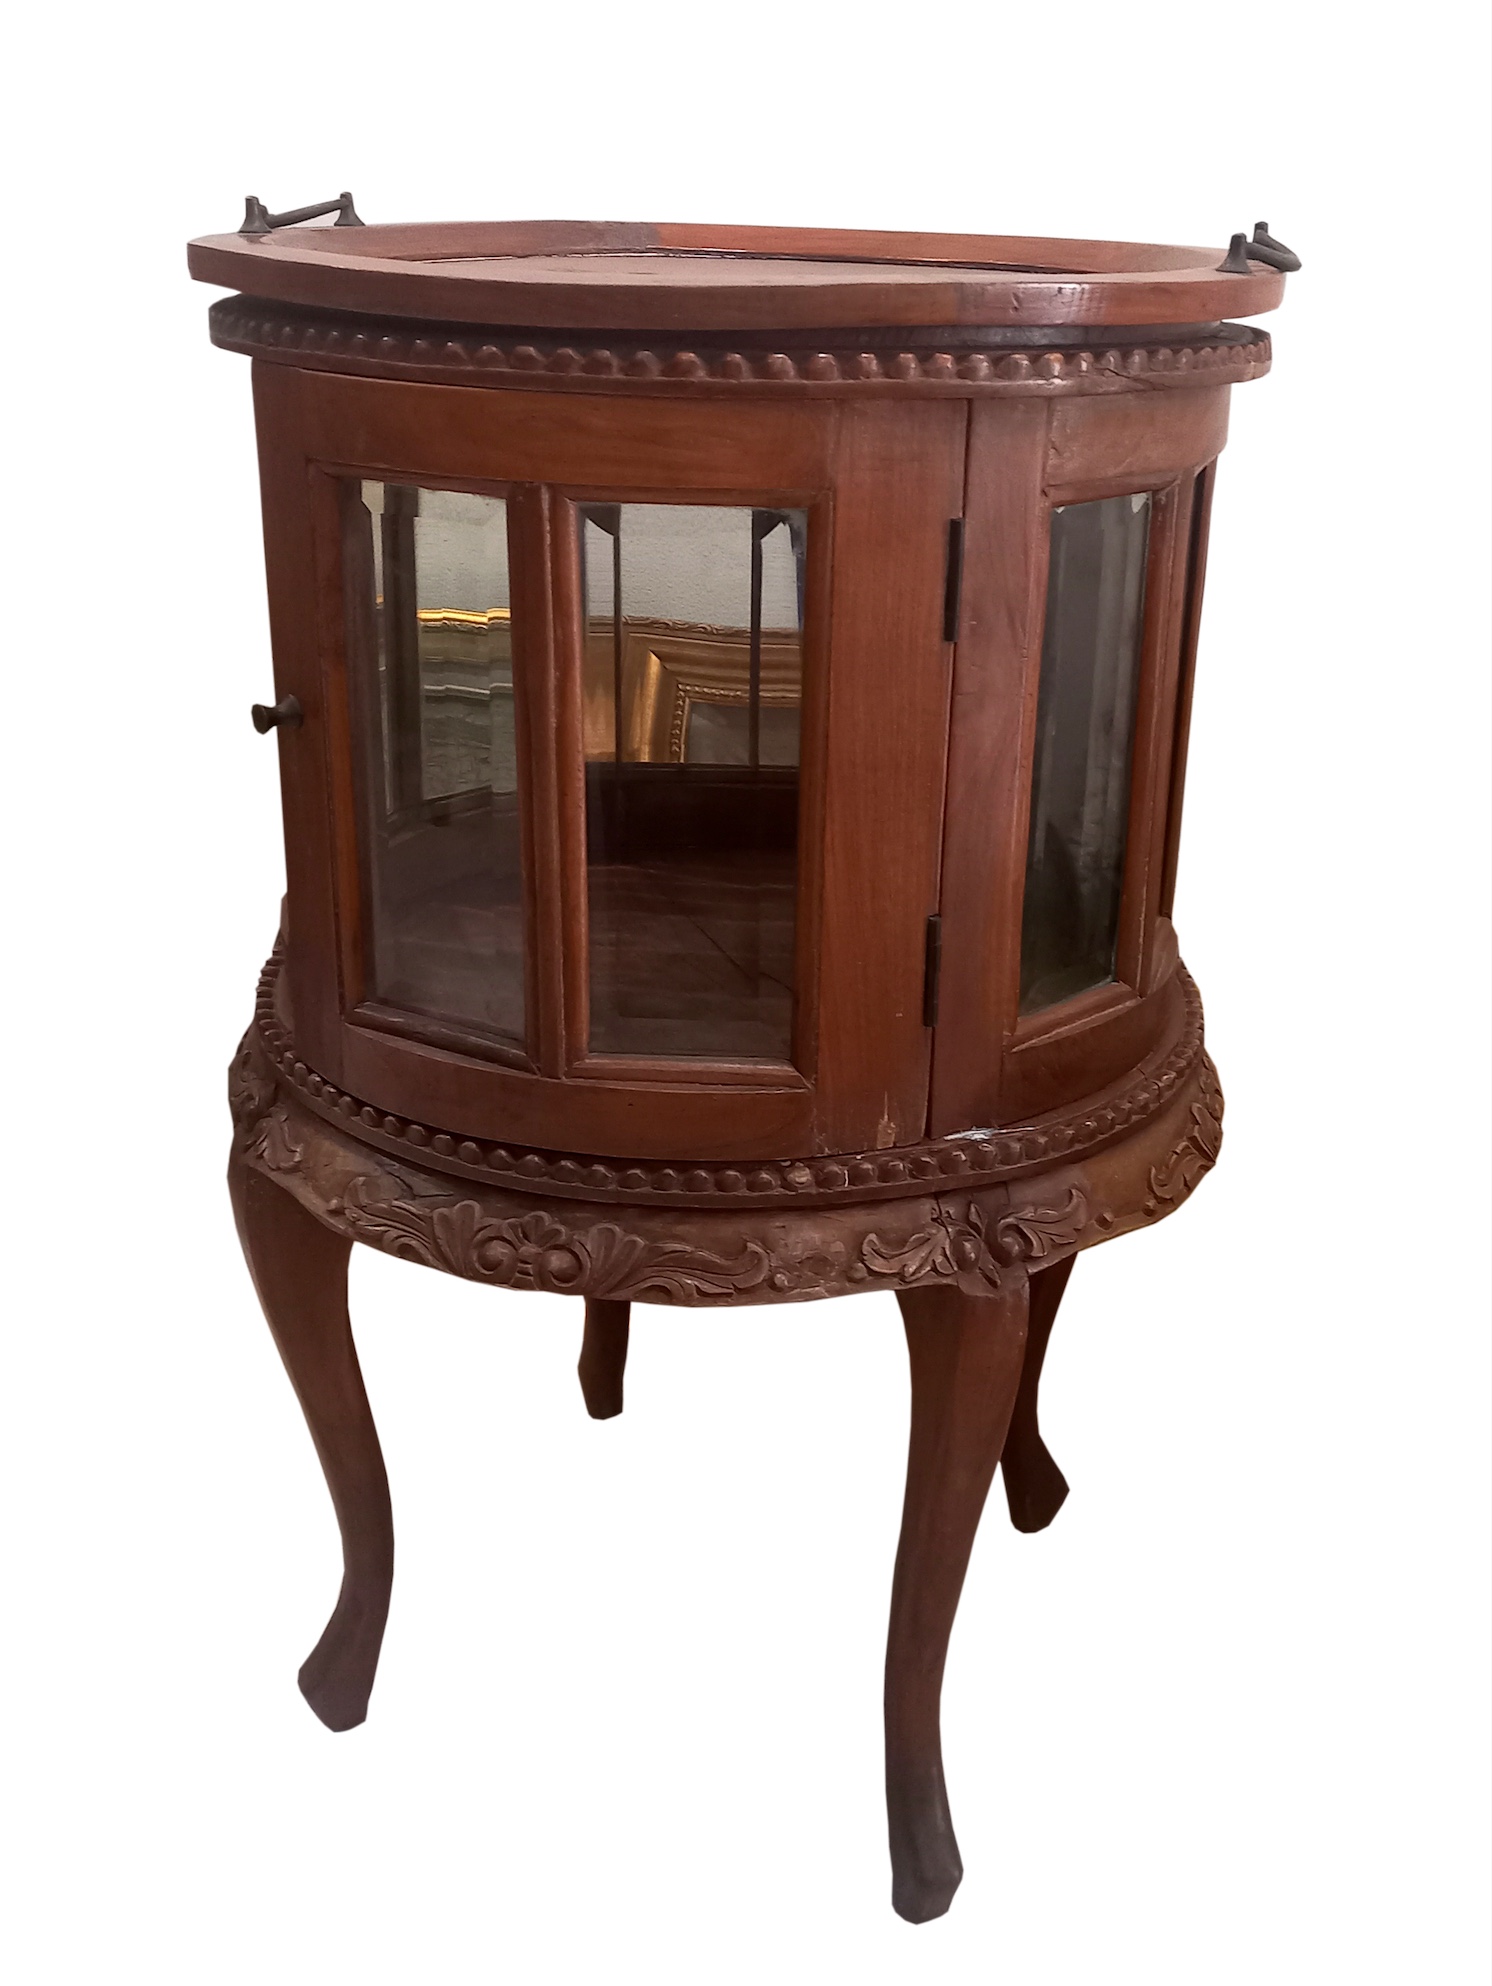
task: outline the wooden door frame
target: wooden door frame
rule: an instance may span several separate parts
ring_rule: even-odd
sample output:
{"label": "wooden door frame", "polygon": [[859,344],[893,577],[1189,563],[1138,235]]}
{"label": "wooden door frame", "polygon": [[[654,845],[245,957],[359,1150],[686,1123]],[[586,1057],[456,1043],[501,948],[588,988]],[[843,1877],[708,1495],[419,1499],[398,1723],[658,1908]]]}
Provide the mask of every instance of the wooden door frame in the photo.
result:
{"label": "wooden door frame", "polygon": [[[1192,520],[1198,473],[1214,460],[1226,437],[1226,387],[1177,394],[1160,410],[1153,401],[1073,401],[1048,408],[1027,402],[983,402],[972,411],[966,495],[964,605],[957,652],[943,882],[943,998],[935,1048],[929,1130],[933,1135],[1024,1122],[1073,1097],[1096,1093],[1145,1058],[1172,1020],[1175,949],[1163,896],[1170,819],[1177,814],[1178,683],[1195,613],[1187,592],[1201,583]],[[1021,932],[1052,514],[1061,505],[1143,492],[1152,495],[1140,675],[1115,980],[1031,1015],[1018,1014]]]}
{"label": "wooden door frame", "polygon": [[799,879],[796,897],[792,1047],[786,1063],[713,1057],[709,1061],[597,1054],[588,1045],[590,998],[587,835],[583,706],[584,620],[579,551],[580,511],[591,504],[679,503],[680,491],[634,484],[599,488],[552,484],[551,592],[556,626],[554,680],[557,690],[552,759],[560,843],[559,884],[566,933],[563,1004],[564,1076],[578,1082],[810,1090],[815,1086],[822,881],[818,863],[804,867],[803,855],[823,839],[830,595],[834,517],[833,491],[732,488],[690,494],[694,506],[805,510],[808,517],[803,653],[803,711],[798,828]]}
{"label": "wooden door frame", "polygon": [[[389,1115],[443,1123],[456,1135],[636,1158],[782,1157],[913,1143],[925,1125],[930,1043],[921,1023],[922,927],[937,901],[950,654],[941,629],[946,521],[961,505],[966,410],[957,402],[708,404],[461,388],[313,372],[260,360],[255,366],[277,693],[300,696],[306,724],[280,736],[290,900],[286,983],[299,1037],[320,1073]],[[818,508],[833,542],[810,553],[804,730],[825,739],[823,767],[805,782],[819,817],[800,836],[800,1022],[795,1066],[587,1064],[574,1053],[573,945],[563,927],[575,904],[574,718],[552,576],[570,555],[552,491],[633,490],[672,502],[743,500]],[[515,590],[514,670],[524,771],[531,1069],[510,1067],[356,1018],[359,878],[347,669],[343,538],[335,485],[339,476],[508,493]]]}

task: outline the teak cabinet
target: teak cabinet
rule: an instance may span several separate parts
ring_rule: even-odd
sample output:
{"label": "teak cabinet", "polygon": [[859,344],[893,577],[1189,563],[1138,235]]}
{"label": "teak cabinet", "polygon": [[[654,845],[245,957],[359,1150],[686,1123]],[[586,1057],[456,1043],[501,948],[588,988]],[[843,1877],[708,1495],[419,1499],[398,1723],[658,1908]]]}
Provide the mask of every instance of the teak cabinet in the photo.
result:
{"label": "teak cabinet", "polygon": [[912,1447],[887,1670],[888,1791],[896,1908],[915,1919],[945,1910],[961,1872],[942,1788],[937,1711],[942,1658],[975,1525],[997,1465],[1018,1525],[1049,1523],[1067,1489],[1037,1430],[1040,1360],[1076,1252],[1177,1206],[1217,1158],[1222,1103],[1171,921],[1211,491],[1233,385],[1268,369],[1268,339],[1222,316],[1273,308],[1295,259],[1262,227],[1224,252],[1116,244],[555,223],[364,229],[344,194],[333,229],[292,228],[251,200],[243,232],[192,244],[193,273],[244,292],[212,309],[216,342],[253,356],[276,696],[254,719],[278,734],[288,870],[283,928],[233,1073],[233,1190],[248,1259],[323,1459],[348,1553],[343,1595],[301,1686],[333,1729],[361,1721],[373,1680],[393,1564],[387,1489],[345,1315],[345,1258],[354,1239],[478,1280],[586,1298],[581,1380],[592,1414],[620,1411],[630,1301],[741,1305],[894,1289],[913,1357]]}
{"label": "teak cabinet", "polygon": [[[255,369],[277,693],[298,698],[304,723],[281,734],[288,867],[288,997],[310,1062],[383,1113],[433,1118],[453,1134],[648,1159],[773,1158],[880,1150],[1039,1116],[1137,1065],[1163,1036],[1177,957],[1169,917],[1210,468],[1226,436],[1226,388],[1194,388],[1165,411],[1102,400],[719,407],[706,422],[689,406],[562,397],[354,379],[260,363]],[[627,503],[803,511],[808,519],[791,1044],[782,1058],[597,1054],[589,1038],[580,520],[589,507]],[[357,646],[371,647],[367,531],[359,490],[368,483],[501,497],[507,508],[523,911],[524,1023],[508,1044],[450,1016],[403,1010],[368,999],[367,875],[360,848]],[[1053,510],[1128,496],[1148,498],[1150,512],[1117,959],[1109,982],[1022,1013],[1020,943]]]}

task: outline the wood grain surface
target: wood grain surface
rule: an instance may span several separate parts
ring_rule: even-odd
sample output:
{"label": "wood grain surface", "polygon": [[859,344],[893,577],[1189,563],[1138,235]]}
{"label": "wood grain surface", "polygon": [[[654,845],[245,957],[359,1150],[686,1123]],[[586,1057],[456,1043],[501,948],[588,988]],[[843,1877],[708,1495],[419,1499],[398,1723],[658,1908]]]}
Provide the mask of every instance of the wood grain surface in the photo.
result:
{"label": "wood grain surface", "polygon": [[190,243],[187,260],[193,277],[265,299],[497,326],[732,329],[920,325],[1199,324],[1273,309],[1284,295],[1284,277],[1262,263],[1237,276],[1218,272],[1227,246],[1203,248],[1039,238],[586,222],[530,222],[295,228],[261,236],[214,235]]}

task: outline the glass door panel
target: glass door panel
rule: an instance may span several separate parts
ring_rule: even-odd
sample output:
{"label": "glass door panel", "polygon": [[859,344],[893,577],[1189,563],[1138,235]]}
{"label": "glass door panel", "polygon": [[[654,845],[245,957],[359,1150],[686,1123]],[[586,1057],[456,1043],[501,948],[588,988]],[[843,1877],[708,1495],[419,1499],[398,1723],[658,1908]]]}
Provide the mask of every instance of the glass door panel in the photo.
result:
{"label": "glass door panel", "polygon": [[1020,1013],[1035,1012],[1114,979],[1129,816],[1151,498],[1141,493],[1058,507],[1052,514],[1049,578],[1040,679],[1021,946]]}
{"label": "glass door panel", "polygon": [[590,982],[590,1054],[788,1061],[792,1052],[806,512],[748,506],[589,504],[580,509],[584,630],[583,676]]}
{"label": "glass door panel", "polygon": [[506,503],[502,499],[463,492],[364,482],[358,528],[368,536],[363,571],[372,571],[372,642],[353,656],[355,697],[362,716],[365,902],[365,999],[521,1045],[525,1028],[522,886]]}

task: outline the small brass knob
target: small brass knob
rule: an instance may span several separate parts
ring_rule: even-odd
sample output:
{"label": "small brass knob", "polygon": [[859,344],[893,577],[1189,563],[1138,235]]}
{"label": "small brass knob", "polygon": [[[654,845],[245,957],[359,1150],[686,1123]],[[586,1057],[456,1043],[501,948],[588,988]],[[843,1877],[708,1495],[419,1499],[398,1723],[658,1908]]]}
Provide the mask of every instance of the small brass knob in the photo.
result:
{"label": "small brass knob", "polygon": [[251,708],[251,718],[257,732],[264,735],[274,728],[294,729],[300,727],[303,721],[303,710],[297,698],[290,694],[271,706],[255,703]]}

